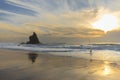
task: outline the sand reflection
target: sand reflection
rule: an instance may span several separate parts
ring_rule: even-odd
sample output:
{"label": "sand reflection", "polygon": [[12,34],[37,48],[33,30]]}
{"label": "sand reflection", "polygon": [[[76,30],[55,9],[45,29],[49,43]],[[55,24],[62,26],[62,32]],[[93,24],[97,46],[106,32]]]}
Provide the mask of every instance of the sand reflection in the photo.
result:
{"label": "sand reflection", "polygon": [[28,56],[29,60],[33,63],[35,63],[36,60],[38,56],[38,54],[34,53],[29,53]]}
{"label": "sand reflection", "polygon": [[103,74],[106,75],[110,74],[111,72],[110,66],[106,65],[104,67]]}
{"label": "sand reflection", "polygon": [[107,76],[108,75],[112,73],[112,70],[110,64],[109,66],[109,62],[105,61],[103,67],[104,68],[103,71],[103,75]]}

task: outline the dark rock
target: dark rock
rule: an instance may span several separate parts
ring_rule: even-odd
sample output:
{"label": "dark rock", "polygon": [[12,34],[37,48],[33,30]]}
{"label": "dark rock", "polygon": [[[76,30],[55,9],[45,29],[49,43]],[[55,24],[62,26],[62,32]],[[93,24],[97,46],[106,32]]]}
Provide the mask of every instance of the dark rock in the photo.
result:
{"label": "dark rock", "polygon": [[36,33],[34,31],[33,33],[29,38],[29,42],[28,40],[27,44],[41,44],[38,38]]}

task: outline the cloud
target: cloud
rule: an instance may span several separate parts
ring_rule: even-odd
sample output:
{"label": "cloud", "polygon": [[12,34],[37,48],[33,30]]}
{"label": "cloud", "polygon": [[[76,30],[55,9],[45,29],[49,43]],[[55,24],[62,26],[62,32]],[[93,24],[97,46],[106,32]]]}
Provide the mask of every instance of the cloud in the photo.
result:
{"label": "cloud", "polygon": [[75,10],[79,10],[82,6],[82,8],[88,6],[87,3],[88,5],[88,1],[86,0],[87,1],[81,0],[33,0],[35,1],[29,0],[30,1],[24,0],[6,0],[7,3],[12,5],[28,9],[31,9],[36,12],[40,13],[42,11],[40,10],[45,11],[54,11],[52,12],[56,11],[58,12],[62,11],[60,12],[64,11]]}
{"label": "cloud", "polygon": [[[38,33],[39,37],[52,38],[57,40],[62,38],[62,39],[66,41],[63,42],[67,42],[66,38],[67,39],[69,39],[69,37],[72,41],[72,38],[87,38],[85,39],[91,38],[100,37],[104,35],[104,32],[99,30],[92,29],[91,23],[98,17],[96,16],[102,12],[101,9],[95,10],[97,9],[84,9],[86,10],[82,10],[75,12],[73,12],[71,11],[58,14],[48,13],[41,14],[40,16],[42,15],[42,18],[38,16],[40,15],[33,16],[28,16],[14,13],[6,11],[1,11],[1,12],[6,14],[9,15],[8,19],[14,22],[15,21],[22,24],[13,25],[15,24],[11,23],[13,24],[8,23],[0,24],[0,29],[8,30],[10,33],[11,31],[13,32],[19,35],[19,34],[23,33],[27,35],[34,31]],[[58,40],[57,42],[59,42]]]}
{"label": "cloud", "polygon": [[[4,14],[5,15],[1,15],[0,18],[2,18],[6,20],[6,21],[3,22],[8,22],[10,24],[16,24],[14,25],[18,24],[16,25],[22,24],[26,22],[31,21],[35,19],[35,17],[27,15],[20,14],[11,12],[10,11],[0,10],[0,14]],[[2,21],[1,19],[0,21]]]}
{"label": "cloud", "polygon": [[114,31],[109,31],[104,37],[105,40],[109,42],[113,41],[114,42],[119,42],[120,40],[119,36],[120,32],[120,30],[112,30]]}
{"label": "cloud", "polygon": [[[36,12],[34,16],[30,16],[19,14],[18,14],[11,12],[5,11],[8,13],[4,13],[10,16],[9,17],[5,17],[5,19],[10,21],[12,23],[23,24],[28,22],[29,23],[33,21],[34,22],[40,22],[48,24],[54,24],[60,26],[58,25],[62,26],[66,25],[67,26],[81,26],[79,25],[83,26],[85,24],[90,24],[88,25],[89,27],[91,23],[94,19],[94,18],[105,11],[105,9],[101,9],[101,8],[102,7],[95,9],[97,8],[89,8],[91,7],[86,5],[89,5],[91,4],[89,3],[97,4],[96,0],[92,1],[88,0],[84,1],[86,0],[50,0],[52,1],[46,0],[33,0],[35,1],[29,0],[31,1],[23,0],[6,0],[7,3],[12,5],[20,7],[31,10],[32,11]],[[74,11],[73,8],[76,7],[77,9],[77,11]],[[88,8],[85,7],[85,6],[84,6],[85,4]],[[103,0],[100,2],[104,2]],[[68,24],[70,23],[72,22],[72,24]],[[81,9],[82,8],[84,9]],[[101,10],[101,13],[100,11]],[[15,20],[17,21],[14,21]]]}
{"label": "cloud", "polygon": [[[36,32],[40,33],[38,34],[43,34],[43,32],[42,29],[41,31],[39,27],[31,26],[23,25],[19,26],[18,24],[18,26],[10,24],[7,24],[2,22],[2,24],[0,21],[0,30],[2,30],[11,32],[15,33],[14,32],[17,34],[28,34],[35,31]],[[9,33],[8,32],[8,34],[9,34]]]}
{"label": "cloud", "polygon": [[[93,29],[92,24],[97,20],[104,14],[109,13],[111,13],[120,18],[119,14],[120,12],[118,11],[112,11],[115,9],[111,8],[111,7],[110,3],[114,5],[115,5],[115,2],[111,0],[87,0],[28,0],[5,0],[7,4],[23,8],[31,11],[34,12],[34,15],[26,15],[19,13],[17,13],[10,11],[0,9],[0,29],[1,31],[4,30],[5,32],[0,32],[1,34],[5,33],[10,35],[6,35],[7,37],[16,34],[16,38],[17,40],[17,35],[20,36],[25,39],[25,37],[34,31],[38,33],[39,37],[44,41],[49,42],[49,41],[49,37],[51,39],[50,41],[53,42],[60,42],[58,41],[60,38],[61,42],[71,42],[72,44],[72,41],[85,41],[85,39],[87,40],[91,38],[97,40],[97,41],[101,40],[98,38],[103,38],[104,40],[107,34],[108,37],[108,35],[112,37],[113,35],[114,37],[113,32],[108,33],[105,35],[104,31]],[[108,5],[105,3],[109,3]],[[117,34],[116,31],[115,31],[116,35]],[[5,36],[0,35],[3,37]],[[117,1],[119,0],[114,0]]]}

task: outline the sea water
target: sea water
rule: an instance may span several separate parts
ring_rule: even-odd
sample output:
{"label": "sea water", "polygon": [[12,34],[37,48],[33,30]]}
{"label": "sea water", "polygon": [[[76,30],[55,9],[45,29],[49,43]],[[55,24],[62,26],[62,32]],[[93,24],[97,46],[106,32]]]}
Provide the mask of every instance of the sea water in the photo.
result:
{"label": "sea water", "polygon": [[23,44],[19,45],[21,44],[9,43],[0,43],[0,48],[3,49],[21,50],[33,51],[34,53],[34,51],[37,52],[41,52],[45,53],[44,52],[48,54],[56,55],[61,56],[68,56],[80,58],[92,59],[101,60],[117,61],[120,61],[120,44],[96,44],[80,45],[62,45],[64,44],[60,45],[61,44],[57,45],[35,45],[27,44]]}

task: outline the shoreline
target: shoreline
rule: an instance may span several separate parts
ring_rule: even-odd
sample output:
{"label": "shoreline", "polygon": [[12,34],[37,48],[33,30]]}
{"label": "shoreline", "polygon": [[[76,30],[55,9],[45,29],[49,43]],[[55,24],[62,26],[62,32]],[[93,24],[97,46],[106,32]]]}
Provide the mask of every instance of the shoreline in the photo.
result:
{"label": "shoreline", "polygon": [[98,60],[92,60],[73,57],[67,56],[60,56],[44,53],[46,52],[34,52],[26,51],[12,50],[0,49],[0,79],[3,80],[96,80],[100,79],[105,80],[119,80],[120,66],[120,62],[113,62]]}

